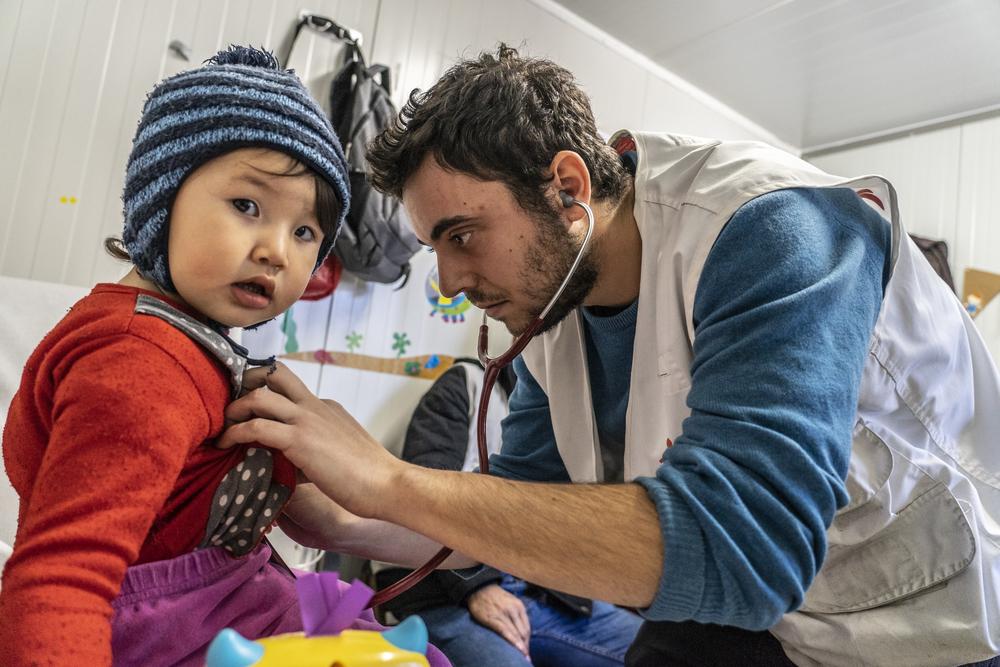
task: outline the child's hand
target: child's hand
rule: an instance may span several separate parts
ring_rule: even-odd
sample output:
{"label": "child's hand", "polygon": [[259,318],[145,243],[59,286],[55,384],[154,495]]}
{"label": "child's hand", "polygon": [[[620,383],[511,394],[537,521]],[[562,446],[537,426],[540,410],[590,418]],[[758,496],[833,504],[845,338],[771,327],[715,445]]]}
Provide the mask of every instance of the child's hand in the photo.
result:
{"label": "child's hand", "polygon": [[348,510],[360,516],[377,518],[378,497],[393,485],[396,473],[406,465],[391,455],[337,402],[320,400],[282,363],[272,372],[265,368],[249,370],[244,377],[244,386],[250,391],[226,407],[226,417],[235,423],[226,430],[215,445],[224,449],[239,444],[255,442],[280,451],[325,493]]}
{"label": "child's hand", "polygon": [[240,397],[244,396],[252,391],[266,386],[266,379],[269,374],[276,371],[277,367],[280,362],[276,362],[275,371],[271,371],[269,367],[255,367],[249,368],[244,372],[242,380],[242,387]]}

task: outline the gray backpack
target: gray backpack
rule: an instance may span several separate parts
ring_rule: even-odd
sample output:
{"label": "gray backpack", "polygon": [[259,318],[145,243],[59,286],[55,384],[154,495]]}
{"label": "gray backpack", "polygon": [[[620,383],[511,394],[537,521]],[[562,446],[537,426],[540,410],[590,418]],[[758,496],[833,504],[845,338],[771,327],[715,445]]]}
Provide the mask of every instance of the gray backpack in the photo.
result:
{"label": "gray backpack", "polygon": [[421,247],[410,228],[405,212],[398,199],[375,190],[368,181],[366,155],[368,143],[395,119],[397,112],[390,98],[390,75],[387,67],[379,64],[366,66],[359,50],[353,45],[347,46],[344,65],[332,82],[330,93],[331,123],[342,143],[349,169],[352,200],[351,208],[334,247],[334,251],[347,270],[367,280],[388,283],[407,278],[410,270],[409,260]]}
{"label": "gray backpack", "polygon": [[409,260],[421,246],[410,228],[405,212],[398,199],[378,192],[369,184],[366,158],[367,144],[396,118],[397,112],[390,97],[390,75],[388,67],[379,64],[367,66],[361,53],[355,33],[324,17],[306,15],[299,23],[292,38],[292,45],[303,27],[345,42],[343,64],[330,83],[329,96],[329,110],[331,123],[342,144],[350,172],[351,207],[338,235],[333,251],[345,269],[365,280],[383,283],[392,283],[402,280],[399,287],[405,284],[410,272]]}

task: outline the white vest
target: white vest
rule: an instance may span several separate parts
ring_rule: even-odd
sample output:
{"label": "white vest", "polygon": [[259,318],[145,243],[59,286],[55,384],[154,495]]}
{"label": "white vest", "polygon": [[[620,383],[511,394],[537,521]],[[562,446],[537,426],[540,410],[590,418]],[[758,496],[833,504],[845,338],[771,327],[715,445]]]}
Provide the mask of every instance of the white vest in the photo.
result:
{"label": "white vest", "polygon": [[[470,472],[480,468],[477,429],[480,397],[485,373],[478,365],[466,362],[460,362],[466,374],[466,387],[469,399],[467,448],[462,468],[462,472]],[[503,387],[498,383],[493,386],[486,417],[486,437],[488,454],[493,455],[501,450],[501,423],[508,413],[508,396]]]}
{"label": "white vest", "polygon": [[[892,272],[871,341],[861,383],[847,486],[851,498],[828,530],[828,554],[799,611],[787,614],[771,631],[798,665],[959,665],[1000,654],[1000,377],[979,334],[958,301],[901,229],[893,186],[877,176],[848,180],[826,174],[786,153],[752,142],[716,142],[688,137],[633,133],[638,153],[634,214],[642,240],[641,277],[626,428],[625,479],[654,475],[667,441],[681,434],[691,376],[694,296],[705,260],[723,226],[741,205],[760,194],[790,187],[852,187],[891,224]],[[523,355],[528,368],[548,396],[558,449],[573,481],[594,482],[604,479],[579,312],[531,343]]]}

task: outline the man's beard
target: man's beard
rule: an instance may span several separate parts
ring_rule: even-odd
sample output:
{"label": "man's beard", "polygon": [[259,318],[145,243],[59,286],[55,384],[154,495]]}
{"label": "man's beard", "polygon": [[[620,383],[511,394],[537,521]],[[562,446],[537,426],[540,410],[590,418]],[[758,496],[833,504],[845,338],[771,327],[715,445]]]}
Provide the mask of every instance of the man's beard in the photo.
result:
{"label": "man's beard", "polygon": [[[533,313],[531,321],[538,317],[556,292],[575,261],[582,240],[575,239],[564,226],[559,211],[553,210],[547,214],[539,217],[536,222],[539,233],[537,243],[528,249],[525,268],[522,273],[526,293],[537,305],[537,311]],[[536,335],[540,335],[554,327],[575,309],[581,305],[594,286],[598,276],[597,264],[594,258],[595,238],[590,244],[580,263],[562,294],[549,311]]]}

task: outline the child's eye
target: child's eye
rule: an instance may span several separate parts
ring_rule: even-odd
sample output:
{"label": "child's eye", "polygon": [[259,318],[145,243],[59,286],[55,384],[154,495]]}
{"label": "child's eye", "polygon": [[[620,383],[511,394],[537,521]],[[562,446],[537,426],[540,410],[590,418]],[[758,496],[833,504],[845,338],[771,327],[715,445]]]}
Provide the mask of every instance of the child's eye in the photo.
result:
{"label": "child's eye", "polygon": [[295,230],[295,236],[305,241],[312,241],[316,240],[317,236],[316,232],[312,228],[308,226],[301,226]]}
{"label": "child's eye", "polygon": [[233,206],[242,213],[254,216],[259,216],[259,208],[255,202],[249,199],[237,198],[232,200]]}

